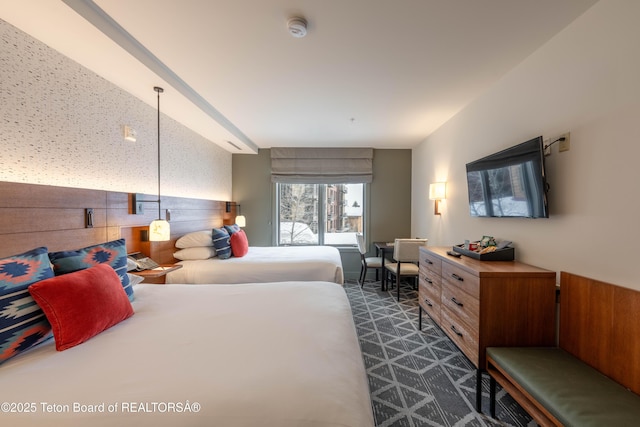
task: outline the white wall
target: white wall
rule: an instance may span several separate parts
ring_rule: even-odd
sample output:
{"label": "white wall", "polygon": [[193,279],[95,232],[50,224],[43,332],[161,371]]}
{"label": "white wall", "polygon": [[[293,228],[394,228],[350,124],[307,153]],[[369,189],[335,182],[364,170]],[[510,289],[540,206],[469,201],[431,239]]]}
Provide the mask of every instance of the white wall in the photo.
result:
{"label": "white wall", "polygon": [[[508,74],[496,85],[434,133],[413,151],[412,235],[429,236],[431,245],[447,246],[487,235],[515,241],[517,260],[556,271],[567,271],[633,288],[640,289],[637,270],[640,236],[638,222],[640,207],[640,52],[637,45],[640,40],[640,0],[602,0]],[[469,216],[465,167],[468,162],[539,135],[550,139],[567,131],[571,131],[571,150],[560,154],[556,143],[547,163],[550,215],[550,219],[473,218]],[[433,202],[428,200],[428,184],[437,181],[448,181],[447,198],[443,216],[433,216]]]}
{"label": "white wall", "polygon": [[[8,181],[129,192],[157,194],[157,110],[0,19],[0,181]],[[161,114],[161,186],[163,195],[223,200],[231,200],[231,154],[166,116]],[[132,126],[138,133],[136,143],[123,140],[122,126],[126,124]],[[154,103],[157,95],[151,83],[148,96]]]}

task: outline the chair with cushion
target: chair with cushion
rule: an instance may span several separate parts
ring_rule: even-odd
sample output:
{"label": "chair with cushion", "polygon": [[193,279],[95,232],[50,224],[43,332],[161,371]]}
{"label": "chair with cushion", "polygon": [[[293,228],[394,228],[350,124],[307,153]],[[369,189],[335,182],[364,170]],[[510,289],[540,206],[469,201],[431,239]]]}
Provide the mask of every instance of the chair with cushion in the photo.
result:
{"label": "chair with cushion", "polygon": [[376,280],[378,280],[378,272],[382,267],[382,257],[366,257],[367,248],[366,248],[363,235],[360,233],[356,233],[356,238],[358,246],[359,251],[361,256],[361,269],[359,277],[359,284],[363,287],[365,280],[367,271],[369,268],[376,269]]}
{"label": "chair with cushion", "polygon": [[419,248],[426,245],[428,239],[400,239],[396,238],[394,244],[394,253],[393,257],[395,262],[386,263],[384,275],[388,272],[392,278],[392,286],[395,282],[397,289],[397,294],[398,302],[400,299],[400,279],[408,277],[417,280],[419,273]]}

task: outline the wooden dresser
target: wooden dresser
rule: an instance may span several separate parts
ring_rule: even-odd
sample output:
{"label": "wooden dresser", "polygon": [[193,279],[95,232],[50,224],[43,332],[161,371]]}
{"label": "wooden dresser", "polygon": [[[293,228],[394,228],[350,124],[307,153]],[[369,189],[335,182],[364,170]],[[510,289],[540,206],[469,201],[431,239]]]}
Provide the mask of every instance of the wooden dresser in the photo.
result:
{"label": "wooden dresser", "polygon": [[446,254],[451,247],[422,247],[420,251],[419,302],[420,309],[419,326],[421,330],[423,310],[446,333],[477,369],[476,400],[476,409],[481,412],[481,374],[486,364],[486,346],[553,346],[555,342],[556,276],[555,272],[514,261],[480,261],[464,256],[457,258]]}

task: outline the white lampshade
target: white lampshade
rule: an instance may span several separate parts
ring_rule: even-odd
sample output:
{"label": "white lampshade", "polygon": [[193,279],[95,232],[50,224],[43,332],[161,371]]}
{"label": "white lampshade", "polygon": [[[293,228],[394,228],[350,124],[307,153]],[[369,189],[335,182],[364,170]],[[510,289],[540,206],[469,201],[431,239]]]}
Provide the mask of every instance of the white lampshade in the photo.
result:
{"label": "white lampshade", "polygon": [[446,199],[446,183],[444,182],[437,182],[439,183],[434,183],[430,184],[429,191],[429,199],[432,200],[442,200]]}
{"label": "white lampshade", "polygon": [[151,222],[149,229],[149,241],[170,241],[170,224],[165,220],[158,219]]}
{"label": "white lampshade", "polygon": [[237,215],[235,219],[235,223],[240,227],[245,227],[246,225],[246,219],[244,215]]}

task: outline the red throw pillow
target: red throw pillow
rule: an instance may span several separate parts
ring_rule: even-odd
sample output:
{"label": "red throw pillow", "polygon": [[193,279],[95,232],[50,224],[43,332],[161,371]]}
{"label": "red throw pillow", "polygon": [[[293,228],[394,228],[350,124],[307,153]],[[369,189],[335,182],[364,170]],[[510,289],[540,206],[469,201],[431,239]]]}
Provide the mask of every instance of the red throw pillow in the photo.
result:
{"label": "red throw pillow", "polygon": [[247,254],[249,246],[248,241],[246,234],[243,230],[239,230],[232,234],[230,238],[230,243],[233,255],[233,256],[237,257],[241,257]]}
{"label": "red throw pillow", "polygon": [[118,276],[112,267],[107,264],[99,264],[90,268],[40,281],[28,286],[30,294],[43,311],[51,325],[57,350],[62,351],[82,343],[105,330],[133,315],[133,309]]}

